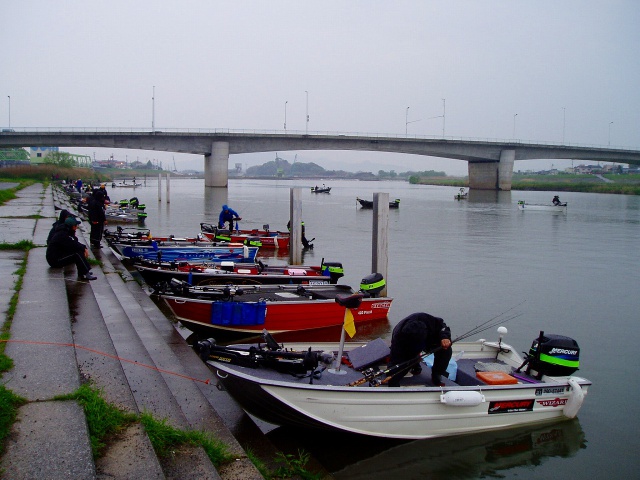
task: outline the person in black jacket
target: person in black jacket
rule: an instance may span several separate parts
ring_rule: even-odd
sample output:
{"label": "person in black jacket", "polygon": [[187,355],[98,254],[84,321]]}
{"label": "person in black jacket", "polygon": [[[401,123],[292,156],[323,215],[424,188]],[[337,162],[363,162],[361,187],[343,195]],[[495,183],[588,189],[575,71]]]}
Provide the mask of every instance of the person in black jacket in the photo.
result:
{"label": "person in black jacket", "polygon": [[88,200],[88,216],[91,227],[90,234],[90,241],[93,248],[101,248],[101,242],[106,221],[105,208],[105,195],[103,189],[95,189],[89,197]]}
{"label": "person in black jacket", "polygon": [[76,264],[79,280],[95,280],[96,278],[90,270],[90,266],[87,260],[88,256],[88,251],[85,245],[81,244],[75,236],[75,231],[80,222],[74,217],[68,216],[62,225],[55,227],[47,246],[46,255],[46,260],[51,267],[57,268],[74,263]]}
{"label": "person in black jacket", "polygon": [[451,343],[451,334],[450,329],[442,318],[437,317],[422,312],[412,314],[402,320],[397,324],[392,333],[390,361],[390,366],[414,360],[415,363],[395,373],[391,372],[392,378],[387,384],[391,387],[398,387],[402,378],[410,371],[415,374],[421,373],[420,358],[421,352],[426,352],[438,349],[434,354],[434,364],[432,368],[432,383],[436,386],[443,386],[441,376],[446,374],[447,367],[452,356]]}

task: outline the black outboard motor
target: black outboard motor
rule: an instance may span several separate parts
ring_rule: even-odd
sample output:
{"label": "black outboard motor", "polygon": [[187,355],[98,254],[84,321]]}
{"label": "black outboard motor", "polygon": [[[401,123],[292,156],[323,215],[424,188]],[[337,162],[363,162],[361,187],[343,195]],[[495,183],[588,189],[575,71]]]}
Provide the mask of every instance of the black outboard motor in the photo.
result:
{"label": "black outboard motor", "polygon": [[386,282],[383,277],[381,273],[372,273],[366,277],[361,280],[360,291],[366,295],[367,297],[376,298],[381,291],[385,288]]}
{"label": "black outboard motor", "polygon": [[321,271],[324,276],[329,276],[331,284],[336,284],[340,278],[344,276],[344,271],[342,263],[338,262],[324,262],[324,259],[321,265]]}
{"label": "black outboard motor", "polygon": [[564,336],[550,334],[546,335],[541,331],[538,339],[534,340],[527,356],[528,363],[527,374],[532,370],[536,370],[539,379],[543,375],[554,376],[568,376],[574,373],[579,367],[579,355],[580,349],[577,342],[572,338]]}

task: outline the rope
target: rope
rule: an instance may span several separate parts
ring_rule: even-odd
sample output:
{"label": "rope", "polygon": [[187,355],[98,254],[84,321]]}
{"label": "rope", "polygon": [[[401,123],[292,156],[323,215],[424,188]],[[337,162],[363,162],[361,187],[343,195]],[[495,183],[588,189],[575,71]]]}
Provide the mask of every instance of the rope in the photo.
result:
{"label": "rope", "polygon": [[13,343],[37,345],[44,345],[66,347],[74,347],[72,348],[83,350],[120,361],[132,364],[152,370],[190,380],[201,383],[207,384],[211,383],[210,379],[203,380],[199,379],[175,372],[159,368],[155,366],[142,363],[137,361],[124,358],[97,350],[72,343],[47,342],[39,341],[15,340],[0,340],[0,342],[7,343]]}

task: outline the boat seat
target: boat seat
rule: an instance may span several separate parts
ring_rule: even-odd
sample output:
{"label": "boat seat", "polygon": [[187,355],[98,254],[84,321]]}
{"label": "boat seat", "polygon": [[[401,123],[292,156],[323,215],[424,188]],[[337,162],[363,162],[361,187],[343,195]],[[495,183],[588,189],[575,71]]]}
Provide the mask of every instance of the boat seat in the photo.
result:
{"label": "boat seat", "polygon": [[364,295],[359,293],[349,295],[341,294],[336,295],[335,300],[338,304],[346,308],[353,309],[359,307],[363,299]]}
{"label": "boat seat", "polygon": [[360,347],[355,348],[349,352],[349,359],[354,369],[359,370],[382,361],[390,354],[390,349],[386,342],[382,339],[378,338]]}

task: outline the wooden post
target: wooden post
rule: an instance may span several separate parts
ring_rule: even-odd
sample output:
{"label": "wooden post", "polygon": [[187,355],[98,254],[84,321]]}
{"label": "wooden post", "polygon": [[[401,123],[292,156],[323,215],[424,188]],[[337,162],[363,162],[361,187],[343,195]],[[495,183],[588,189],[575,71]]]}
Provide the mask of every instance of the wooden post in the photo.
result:
{"label": "wooden post", "polygon": [[300,187],[290,188],[290,233],[289,256],[289,263],[292,265],[302,265],[302,239],[301,230],[302,214],[301,189]]}
{"label": "wooden post", "polygon": [[[380,273],[384,278],[388,286],[388,280],[387,276],[388,270],[388,235],[389,213],[389,193],[374,193],[373,200],[373,214],[372,237],[372,273]],[[387,296],[387,286],[380,292],[380,296]]]}
{"label": "wooden post", "polygon": [[162,180],[162,176],[160,173],[158,176],[158,202],[161,202],[161,196],[162,198],[161,190]]}
{"label": "wooden post", "polygon": [[170,173],[167,173],[166,176],[166,198],[167,196],[166,202],[169,203],[170,203]]}

